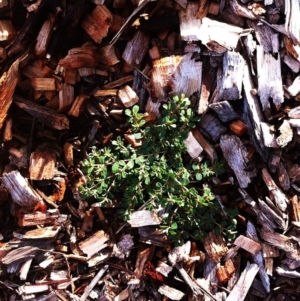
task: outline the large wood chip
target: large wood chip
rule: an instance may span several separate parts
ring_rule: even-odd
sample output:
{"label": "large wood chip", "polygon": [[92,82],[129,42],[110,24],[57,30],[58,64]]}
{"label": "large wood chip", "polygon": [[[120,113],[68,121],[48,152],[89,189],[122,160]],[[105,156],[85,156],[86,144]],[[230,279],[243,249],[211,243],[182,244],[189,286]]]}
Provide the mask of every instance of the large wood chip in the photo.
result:
{"label": "large wood chip", "polygon": [[185,294],[182,292],[176,289],[166,285],[162,285],[164,286],[160,286],[158,290],[159,293],[167,297],[172,300],[181,300],[183,298]]}
{"label": "large wood chip", "polygon": [[204,247],[205,249],[212,261],[217,262],[219,262],[222,256],[226,254],[228,250],[225,239],[221,236],[220,235],[216,235],[214,231],[211,231],[207,237],[204,242]]}
{"label": "large wood chip", "polygon": [[262,248],[262,246],[258,243],[249,238],[246,237],[242,235],[240,235],[234,242],[235,245],[240,246],[240,247],[254,255],[258,253]]}

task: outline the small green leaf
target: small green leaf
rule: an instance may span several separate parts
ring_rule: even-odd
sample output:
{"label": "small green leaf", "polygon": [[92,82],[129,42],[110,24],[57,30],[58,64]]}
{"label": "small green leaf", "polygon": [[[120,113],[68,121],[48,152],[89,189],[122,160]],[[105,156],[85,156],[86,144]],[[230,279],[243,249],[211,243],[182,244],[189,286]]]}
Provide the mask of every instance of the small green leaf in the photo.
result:
{"label": "small green leaf", "polygon": [[134,161],[132,160],[130,160],[127,164],[128,169],[132,169],[134,166]]}
{"label": "small green leaf", "polygon": [[128,117],[132,116],[132,114],[131,110],[127,109],[125,111],[125,115],[130,116]]}
{"label": "small green leaf", "polygon": [[118,172],[119,168],[119,162],[115,162],[112,166],[112,173],[115,174]]}
{"label": "small green leaf", "polygon": [[172,223],[170,228],[173,230],[177,229],[178,227],[177,223],[175,222]]}
{"label": "small green leaf", "polygon": [[139,110],[139,107],[136,105],[132,108],[132,112],[135,114],[137,114]]}
{"label": "small green leaf", "polygon": [[195,178],[196,176],[196,180],[201,181],[202,179],[202,174],[198,173],[196,173]]}
{"label": "small green leaf", "polygon": [[142,139],[143,138],[142,133],[135,133],[135,139]]}

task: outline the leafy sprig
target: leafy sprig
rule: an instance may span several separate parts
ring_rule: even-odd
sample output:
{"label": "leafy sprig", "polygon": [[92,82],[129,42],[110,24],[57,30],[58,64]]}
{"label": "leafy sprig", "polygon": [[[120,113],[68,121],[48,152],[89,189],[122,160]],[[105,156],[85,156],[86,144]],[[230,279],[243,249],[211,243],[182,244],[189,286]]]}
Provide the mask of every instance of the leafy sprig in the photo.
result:
{"label": "leafy sprig", "polygon": [[221,233],[231,234],[234,229],[234,220],[231,216],[227,218],[220,216],[220,208],[209,188],[206,182],[214,175],[222,174],[222,163],[217,161],[211,166],[206,162],[202,163],[191,163],[183,161],[183,154],[187,152],[185,142],[188,133],[195,125],[199,119],[189,107],[189,98],[175,96],[170,102],[163,104],[160,116],[157,123],[147,126],[143,114],[139,112],[139,107],[135,106],[130,110],[124,111],[136,139],[142,139],[142,145],[135,149],[120,136],[113,140],[110,146],[100,149],[93,148],[83,164],[88,184],[80,189],[82,194],[85,198],[95,198],[104,206],[116,205],[120,208],[119,212],[126,221],[132,212],[141,206],[151,209],[163,208],[166,213],[162,227],[168,234],[170,238],[178,243],[190,237],[201,241],[210,230],[217,229]]}

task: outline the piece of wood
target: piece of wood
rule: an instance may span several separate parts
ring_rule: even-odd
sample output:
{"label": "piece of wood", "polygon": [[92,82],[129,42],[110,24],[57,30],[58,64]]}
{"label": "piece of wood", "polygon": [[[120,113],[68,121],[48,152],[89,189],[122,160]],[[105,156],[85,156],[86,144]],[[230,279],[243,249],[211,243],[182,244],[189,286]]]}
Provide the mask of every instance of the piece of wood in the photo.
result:
{"label": "piece of wood", "polygon": [[32,259],[38,254],[39,250],[37,247],[29,246],[23,246],[25,247],[20,247],[17,249],[12,250],[5,255],[1,260],[2,263],[6,265],[8,265],[15,262],[20,262],[18,263],[24,262],[30,259]]}
{"label": "piece of wood", "polygon": [[204,247],[209,256],[213,262],[219,262],[222,256],[226,254],[228,250],[227,245],[226,247],[226,242],[222,236],[218,235],[216,235],[214,231],[213,231],[208,234],[208,235],[204,242]]}
{"label": "piece of wood", "polygon": [[158,288],[158,292],[163,295],[172,300],[181,300],[184,296],[185,294],[182,292],[176,289],[164,284]]}
{"label": "piece of wood", "polygon": [[275,258],[280,256],[280,254],[278,248],[275,247],[269,244],[264,243],[262,244],[263,250],[263,257],[266,258]]}
{"label": "piece of wood", "polygon": [[265,167],[262,170],[262,177],[269,191],[274,198],[274,200],[277,206],[280,210],[284,212],[287,208],[287,203],[288,205],[289,201],[285,195],[278,187]]}
{"label": "piece of wood", "polygon": [[59,66],[68,68],[69,69],[89,68],[93,68],[97,66],[99,62],[99,55],[96,47],[92,45],[86,45],[77,48],[73,48],[69,50],[67,56],[59,61]]}
{"label": "piece of wood", "polygon": [[65,83],[65,84],[62,85],[62,89],[59,92],[59,105],[58,112],[67,112],[70,108],[72,105],[74,101],[74,86],[70,85]]}
{"label": "piece of wood", "polygon": [[251,178],[257,174],[254,168],[251,172],[246,170],[248,162],[247,152],[241,141],[237,136],[229,135],[223,135],[220,140],[220,146],[222,150],[224,156],[227,162],[234,172],[241,188],[246,188],[249,184],[251,182]]}
{"label": "piece of wood", "polygon": [[247,125],[240,120],[237,120],[231,123],[230,124],[230,130],[234,133],[239,136],[243,136],[247,131]]}
{"label": "piece of wood", "polygon": [[118,90],[118,96],[122,102],[125,107],[128,108],[138,103],[139,99],[137,95],[133,89],[129,86],[127,85],[122,89]]}
{"label": "piece of wood", "polygon": [[109,83],[101,87],[102,89],[109,90],[116,88],[120,86],[128,83],[134,79],[134,76],[130,75],[123,77],[119,79]]}
{"label": "piece of wood", "polygon": [[299,2],[295,0],[288,0],[286,1],[285,2],[285,12],[286,18],[285,23],[285,27],[289,33],[295,45],[300,42],[300,22],[298,17],[297,16],[297,11],[299,11],[300,7]]}
{"label": "piece of wood", "polygon": [[109,11],[105,5],[97,5],[91,14],[87,15],[81,23],[81,25],[83,28],[96,43],[100,43],[104,37],[106,37],[109,29],[113,20],[111,12]]}
{"label": "piece of wood", "polygon": [[142,32],[138,31],[133,38],[133,39],[128,42],[124,51],[122,55],[122,57],[127,64],[130,65],[139,65],[143,59],[147,52],[149,43],[150,41],[150,37]]}
{"label": "piece of wood", "polygon": [[202,19],[202,24],[198,31],[197,38],[205,45],[210,49],[214,51],[223,52],[217,45],[213,45],[216,43],[226,49],[232,50],[236,48],[239,39],[239,35],[242,31],[242,28],[213,20],[206,17]]}
{"label": "piece of wood", "polygon": [[221,102],[216,102],[209,105],[209,107],[217,113],[219,118],[222,122],[227,122],[232,121],[239,118],[239,116],[232,106],[228,101],[219,101]]}
{"label": "piece of wood", "polygon": [[31,80],[31,84],[33,88],[37,91],[56,91],[55,79],[53,78],[32,78]]}
{"label": "piece of wood", "polygon": [[16,34],[16,32],[13,26],[11,21],[9,20],[0,20],[0,41],[4,41],[12,39]]}
{"label": "piece of wood", "polygon": [[274,104],[277,110],[279,109],[284,100],[283,93],[282,80],[281,73],[280,56],[276,59],[270,54],[264,52],[263,46],[257,46],[257,70],[260,75],[260,79],[258,82],[258,91],[260,98],[261,103],[263,110],[270,110],[271,106],[268,98],[272,98]]}
{"label": "piece of wood", "polygon": [[85,106],[90,97],[89,96],[84,94],[79,94],[81,95],[77,95],[70,109],[67,114],[70,116],[77,117],[78,117],[81,115],[85,108]]}
{"label": "piece of wood", "polygon": [[7,118],[5,122],[5,124],[3,132],[3,140],[5,141],[9,141],[11,140],[13,136],[12,135],[12,118]]}
{"label": "piece of wood", "polygon": [[7,112],[12,102],[13,98],[13,94],[18,81],[18,78],[19,60],[16,60],[11,66],[8,71],[4,73],[0,79],[0,129],[1,129],[4,123],[5,119],[7,115]]}
{"label": "piece of wood", "polygon": [[114,46],[110,45],[108,45],[99,49],[100,61],[100,62],[104,64],[104,65],[111,66],[118,64],[120,62],[115,52],[115,50]]}
{"label": "piece of wood", "polygon": [[[258,265],[259,269],[259,275],[263,286],[266,292],[269,293],[270,291],[270,280],[266,271],[264,262],[263,258],[263,254],[261,250],[260,250],[254,254],[253,255],[253,261]],[[251,239],[261,246],[259,247],[262,248],[258,237],[257,234],[254,224],[249,221],[248,220],[247,227],[247,237]]]}
{"label": "piece of wood", "polygon": [[244,69],[245,61],[241,55],[237,52],[227,51],[223,57],[223,65],[222,76],[220,76],[220,82],[218,79],[218,92],[215,100],[227,99],[225,100],[236,100],[241,98],[242,84]]}
{"label": "piece of wood", "polygon": [[292,85],[289,86],[287,90],[288,90],[288,91],[292,96],[296,96],[300,91],[300,76],[297,76],[294,80],[292,84]]}
{"label": "piece of wood", "polygon": [[136,211],[130,214],[130,218],[128,221],[128,222],[133,228],[137,227],[152,226],[161,224],[162,221],[154,211],[144,210],[138,210],[140,211]]}
{"label": "piece of wood", "polygon": [[294,244],[291,238],[279,233],[266,230],[263,228],[261,231],[261,238],[266,242],[271,245],[276,247],[281,250],[284,250],[286,253],[286,258],[287,256],[286,262],[288,265],[290,269],[294,269],[300,266],[300,263],[299,250],[295,243]]}
{"label": "piece of wood", "polygon": [[227,130],[215,115],[208,111],[206,114],[204,114],[200,120],[199,126],[202,131],[203,135],[205,132],[210,137],[213,142],[217,142],[221,137]]}
{"label": "piece of wood", "polygon": [[293,57],[293,56],[288,53],[284,56],[283,61],[294,73],[298,73],[300,69],[300,62]]}
{"label": "piece of wood", "polygon": [[28,64],[23,68],[21,69],[22,73],[23,74],[30,79],[35,78],[51,77],[53,73],[53,71],[45,64],[44,64],[42,60],[36,60]]}
{"label": "piece of wood", "polygon": [[191,157],[193,159],[198,158],[201,153],[202,153],[203,149],[202,147],[192,133],[193,132],[189,132],[188,135],[188,136],[185,141],[185,146],[186,144],[187,151]]}
{"label": "piece of wood", "polygon": [[20,271],[20,280],[26,280],[31,264],[33,259],[31,259],[33,258],[29,259],[23,263],[21,268]]}
{"label": "piece of wood", "polygon": [[[200,13],[198,9],[198,4],[196,3],[188,3],[186,9],[187,10],[181,10],[179,14],[180,20],[180,32],[181,36],[184,41],[195,41],[199,40],[198,35],[198,31],[201,26],[202,23],[198,15]],[[202,14],[204,17],[204,12]],[[208,10],[208,5],[207,8]]]}
{"label": "piece of wood", "polygon": [[59,130],[68,129],[69,127],[69,122],[68,118],[64,115],[44,106],[40,105],[28,100],[18,96],[14,96],[14,101],[19,107],[27,112],[38,120],[51,128],[53,128]]}
{"label": "piece of wood", "polygon": [[89,258],[100,251],[101,250],[107,247],[107,242],[109,239],[109,235],[107,235],[103,230],[95,232],[92,236],[91,236],[85,240],[79,243],[79,247],[88,257]]}
{"label": "piece of wood", "polygon": [[38,225],[59,225],[57,226],[63,225],[67,222],[68,218],[68,216],[63,214],[60,214],[59,211],[54,209],[55,210],[48,210],[47,212],[43,212],[37,211],[30,213],[25,213],[21,215],[18,219],[18,225],[21,227],[33,226]]}
{"label": "piece of wood", "polygon": [[39,57],[45,57],[46,53],[46,50],[49,44],[52,34],[52,32],[55,20],[55,16],[51,15],[49,15],[43,25],[38,35],[37,40],[34,51],[36,56]]}
{"label": "piece of wood", "polygon": [[250,264],[248,262],[246,267],[242,273],[237,283],[233,288],[226,299],[226,301],[234,301],[238,300],[243,301],[245,298],[259,269],[257,265],[255,264]]}
{"label": "piece of wood", "polygon": [[165,232],[159,229],[156,229],[150,226],[151,227],[140,227],[138,230],[138,232],[140,236],[140,242],[147,244],[150,244],[154,246],[165,247],[168,242],[168,238]]}
{"label": "piece of wood", "polygon": [[37,203],[41,201],[41,198],[18,171],[11,171],[11,172],[3,175],[2,180],[3,183],[5,187],[11,195],[12,198],[15,203],[22,207],[29,206],[33,206],[37,204]]}
{"label": "piece of wood", "polygon": [[22,239],[28,239],[32,240],[37,239],[37,240],[44,239],[55,238],[57,235],[60,229],[60,227],[54,226],[56,227],[50,226],[49,227],[45,227],[37,229],[27,231],[24,235],[21,235]]}
{"label": "piece of wood", "polygon": [[54,176],[55,171],[54,170],[56,162],[56,155],[53,151],[47,150],[35,150],[37,151],[31,153],[30,159],[29,176],[31,180],[35,180],[52,179]]}
{"label": "piece of wood", "polygon": [[262,246],[258,243],[249,238],[242,235],[240,235],[235,239],[234,244],[240,247],[254,255],[258,253],[262,248]]}

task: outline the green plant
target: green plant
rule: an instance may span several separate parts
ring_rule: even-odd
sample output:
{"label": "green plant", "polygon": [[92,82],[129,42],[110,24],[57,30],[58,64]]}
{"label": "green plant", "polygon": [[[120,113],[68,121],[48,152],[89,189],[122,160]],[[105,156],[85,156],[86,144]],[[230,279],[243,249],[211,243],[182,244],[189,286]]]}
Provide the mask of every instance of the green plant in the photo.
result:
{"label": "green plant", "polygon": [[157,123],[147,126],[142,114],[137,106],[125,111],[131,130],[136,139],[141,139],[142,143],[140,147],[135,148],[128,143],[120,136],[113,140],[110,146],[99,149],[93,148],[83,164],[87,180],[87,185],[81,188],[82,195],[87,198],[94,197],[105,207],[117,203],[120,208],[119,213],[127,220],[131,212],[142,206],[150,210],[163,208],[165,213],[162,227],[172,240],[179,242],[191,237],[197,240],[202,240],[207,232],[217,228],[220,233],[234,231],[234,221],[231,217],[225,218],[221,216],[219,206],[207,185],[199,181],[208,181],[211,176],[222,172],[222,164],[215,161],[212,167],[207,163],[185,162],[183,156],[186,152],[185,140],[190,129],[194,127],[198,119],[189,107],[189,98],[181,97],[174,97],[172,101],[163,104],[160,118]]}

